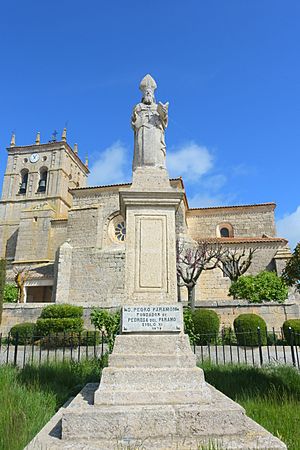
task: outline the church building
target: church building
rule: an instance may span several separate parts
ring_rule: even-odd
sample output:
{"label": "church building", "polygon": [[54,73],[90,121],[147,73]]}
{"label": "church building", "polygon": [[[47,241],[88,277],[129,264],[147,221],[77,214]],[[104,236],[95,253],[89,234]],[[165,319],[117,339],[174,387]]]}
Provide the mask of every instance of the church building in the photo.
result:
{"label": "church building", "polygon": [[[124,192],[131,188],[131,184],[120,184],[101,186],[87,186],[89,171],[87,161],[83,162],[78,155],[77,144],[72,148],[67,141],[67,133],[65,128],[60,139],[41,144],[39,132],[34,144],[22,146],[16,144],[14,134],[10,144],[0,204],[0,257],[7,259],[7,282],[14,282],[15,274],[23,270],[28,274],[24,287],[24,303],[43,303],[52,302],[104,307],[117,307],[125,303],[125,262],[127,229],[128,225],[120,200]],[[166,183],[169,197],[176,194],[178,201],[172,245],[181,237],[219,242],[229,248],[257,248],[248,273],[256,273],[263,270],[275,270],[279,275],[289,254],[286,238],[276,236],[274,216],[275,203],[269,203],[198,208],[190,208],[182,179],[151,178],[151,169],[143,174],[155,189],[155,184]],[[142,102],[136,106],[132,119],[135,136],[135,146],[133,164],[133,179],[137,186],[142,157],[144,166],[161,168],[165,177],[167,173],[163,166],[166,152],[163,133],[167,123],[167,105],[156,104],[153,95],[155,87],[150,79],[146,77],[141,89],[144,95]],[[201,275],[196,291],[196,302],[228,298],[229,279],[217,268]],[[152,153],[143,153],[143,139],[150,139],[154,146],[161,146],[159,155],[154,161]],[[147,107],[156,121],[152,128],[145,129],[139,123]],[[186,291],[182,288],[181,298],[186,299]]]}

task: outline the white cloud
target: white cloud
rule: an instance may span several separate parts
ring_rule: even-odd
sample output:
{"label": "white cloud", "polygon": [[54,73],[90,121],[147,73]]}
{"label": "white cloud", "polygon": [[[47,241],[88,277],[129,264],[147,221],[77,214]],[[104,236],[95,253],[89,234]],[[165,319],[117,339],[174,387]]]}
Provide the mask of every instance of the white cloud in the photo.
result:
{"label": "white cloud", "polygon": [[213,156],[206,147],[200,146],[192,141],[176,150],[167,152],[167,164],[170,175],[174,177],[182,176],[186,181],[196,181],[213,167]]}
{"label": "white cloud", "polygon": [[226,184],[227,180],[226,176],[222,174],[215,174],[217,175],[210,176],[203,179],[202,184],[206,189],[213,191],[217,191],[223,187]]}
{"label": "white cloud", "polygon": [[298,242],[300,242],[300,206],[298,206],[296,210],[292,213],[284,216],[283,218],[278,220],[276,224],[277,228],[277,232],[278,236],[283,237],[288,239],[291,249],[293,250]]}
{"label": "white cloud", "polygon": [[189,207],[194,208],[198,208],[216,206],[221,206],[223,203],[220,197],[216,196],[212,196],[208,193],[199,193],[201,194],[196,194],[190,198],[188,198]]}
{"label": "white cloud", "polygon": [[98,185],[120,183],[128,181],[130,178],[129,161],[126,153],[127,153],[125,146],[119,141],[117,141],[100,153],[98,158],[92,163],[90,170],[89,181],[89,186]]}

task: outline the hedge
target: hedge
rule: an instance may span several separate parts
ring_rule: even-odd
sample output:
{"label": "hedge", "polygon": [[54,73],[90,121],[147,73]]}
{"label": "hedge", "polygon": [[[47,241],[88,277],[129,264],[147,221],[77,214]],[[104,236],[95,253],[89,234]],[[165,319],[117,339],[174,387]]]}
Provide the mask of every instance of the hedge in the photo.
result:
{"label": "hedge", "polygon": [[267,327],[265,322],[263,318],[255,314],[242,314],[236,317],[233,324],[237,340],[237,344],[241,346],[255,346],[259,345],[258,327],[260,328],[261,344],[266,346],[267,340]]}
{"label": "hedge", "polygon": [[52,333],[67,332],[75,332],[80,333],[83,329],[83,319],[79,317],[73,318],[38,318],[36,325],[36,332],[38,336],[42,337]]}
{"label": "hedge", "polygon": [[197,336],[196,343],[200,345],[209,343],[215,340],[218,334],[220,325],[220,319],[218,315],[214,311],[206,309],[196,309],[192,314],[192,318],[194,325],[194,332]]}
{"label": "hedge", "polygon": [[42,310],[42,312],[40,318],[43,319],[52,319],[73,318],[78,318],[82,317],[83,313],[83,307],[79,306],[76,306],[68,304],[55,304],[47,306]]}
{"label": "hedge", "polygon": [[101,335],[99,331],[92,331],[84,330],[80,333],[66,332],[60,332],[52,334],[42,337],[40,343],[42,347],[51,349],[67,347],[78,347],[79,343],[82,346],[90,346],[99,345],[101,342]]}
{"label": "hedge", "polygon": [[[290,320],[286,320],[283,324],[283,330],[284,336],[289,345],[291,345],[293,339],[293,343],[297,345],[300,345],[300,319],[288,319]],[[289,327],[291,328],[292,332],[292,337],[290,332]]]}
{"label": "hedge", "polygon": [[10,335],[11,341],[14,345],[16,343],[17,333],[18,335],[18,344],[22,345],[31,343],[34,339],[36,330],[36,325],[37,324],[33,323],[26,322],[24,323],[17,324],[10,329]]}

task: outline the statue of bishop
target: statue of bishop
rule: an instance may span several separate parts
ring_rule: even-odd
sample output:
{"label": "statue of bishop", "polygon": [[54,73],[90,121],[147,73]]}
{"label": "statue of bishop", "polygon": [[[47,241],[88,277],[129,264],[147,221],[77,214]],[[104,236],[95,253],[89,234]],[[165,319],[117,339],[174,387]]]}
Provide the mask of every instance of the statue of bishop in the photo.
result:
{"label": "statue of bishop", "polygon": [[155,80],[148,74],[143,79],[140,84],[140,89],[143,94],[141,102],[134,107],[131,122],[134,133],[134,150],[133,169],[149,166],[166,169],[166,148],[164,132],[168,122],[168,107],[169,103],[164,104],[155,102],[154,92],[157,87]]}

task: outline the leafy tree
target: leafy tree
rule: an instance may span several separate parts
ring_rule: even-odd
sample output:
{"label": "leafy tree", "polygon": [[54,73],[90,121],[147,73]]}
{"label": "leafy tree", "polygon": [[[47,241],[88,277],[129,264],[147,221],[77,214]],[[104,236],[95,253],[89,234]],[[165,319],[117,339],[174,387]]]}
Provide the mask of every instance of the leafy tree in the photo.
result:
{"label": "leafy tree", "polygon": [[9,283],[4,285],[4,292],[3,299],[4,303],[13,303],[17,302],[18,296],[18,288],[13,284],[9,284]]}
{"label": "leafy tree", "polygon": [[298,292],[300,292],[300,243],[298,243],[294,251],[292,256],[287,263],[282,275],[282,279],[285,281],[288,286],[295,286]]}
{"label": "leafy tree", "polygon": [[191,309],[195,310],[195,299],[194,290],[197,282],[200,276],[203,271],[215,269],[227,250],[224,250],[220,244],[212,243],[205,241],[198,241],[190,245],[177,241],[177,273],[179,281],[179,286],[186,286],[188,293],[188,303]]}
{"label": "leafy tree", "polygon": [[4,259],[0,259],[0,325],[2,320],[3,303],[4,295],[4,291],[6,275],[6,260]]}
{"label": "leafy tree", "polygon": [[264,271],[255,276],[251,275],[241,276],[237,281],[233,282],[229,290],[229,295],[231,295],[235,298],[246,299],[252,303],[260,303],[263,301],[276,301],[282,303],[284,302],[288,295],[288,290],[284,281],[273,272]]}
{"label": "leafy tree", "polygon": [[223,255],[218,264],[218,267],[221,269],[225,276],[230,278],[231,282],[235,282],[242,275],[248,270],[252,262],[253,256],[257,248],[251,248],[248,250],[244,247],[242,251],[236,248],[230,249]]}

